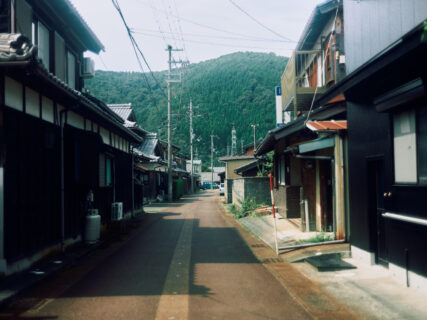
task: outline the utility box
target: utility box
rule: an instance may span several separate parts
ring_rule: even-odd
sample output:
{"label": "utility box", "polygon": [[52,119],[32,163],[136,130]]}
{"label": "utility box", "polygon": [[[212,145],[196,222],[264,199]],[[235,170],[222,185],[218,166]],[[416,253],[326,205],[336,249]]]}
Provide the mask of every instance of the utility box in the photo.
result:
{"label": "utility box", "polygon": [[119,221],[123,219],[123,203],[121,202],[114,202],[113,204],[112,202],[111,216],[111,220],[114,221]]}

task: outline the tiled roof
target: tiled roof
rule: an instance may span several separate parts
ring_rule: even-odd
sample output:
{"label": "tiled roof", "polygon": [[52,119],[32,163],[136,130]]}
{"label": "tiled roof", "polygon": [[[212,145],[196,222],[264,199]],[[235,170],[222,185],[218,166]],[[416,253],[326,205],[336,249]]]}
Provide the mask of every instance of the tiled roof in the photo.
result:
{"label": "tiled roof", "polygon": [[129,118],[131,117],[133,111],[130,103],[128,104],[108,104],[108,107],[121,117],[124,120],[134,120]]}
{"label": "tiled roof", "polygon": [[48,15],[53,15],[52,18],[56,17],[67,29],[71,29],[70,36],[74,38],[84,45],[85,50],[89,50],[95,53],[98,53],[102,50],[104,50],[104,46],[91,29],[70,0],[39,0],[35,1],[29,1],[36,12],[41,12]]}
{"label": "tiled roof", "polygon": [[46,82],[54,88],[71,98],[76,100],[89,110],[101,117],[104,121],[117,128],[135,141],[141,141],[140,137],[128,129],[123,126],[123,120],[107,107],[105,103],[89,94],[80,92],[70,87],[60,79],[48,71],[36,56],[36,47],[31,44],[28,38],[19,34],[0,34],[0,67],[9,67],[20,66],[21,70],[28,70],[35,78]]}
{"label": "tiled roof", "polygon": [[28,38],[20,34],[0,33],[0,62],[11,61],[24,61],[36,58],[37,51],[37,47],[33,46],[30,42]]}
{"label": "tiled roof", "polygon": [[155,149],[159,140],[156,134],[149,134],[145,136],[144,139],[143,143],[138,147],[138,150],[142,152],[144,156],[151,157],[156,157],[155,153]]}

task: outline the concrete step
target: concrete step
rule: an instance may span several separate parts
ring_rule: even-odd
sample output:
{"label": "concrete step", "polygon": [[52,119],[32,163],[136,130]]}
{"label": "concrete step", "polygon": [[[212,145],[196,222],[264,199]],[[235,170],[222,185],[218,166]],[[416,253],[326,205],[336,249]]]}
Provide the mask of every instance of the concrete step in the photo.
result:
{"label": "concrete step", "polygon": [[342,255],[339,253],[331,253],[327,254],[323,254],[309,257],[304,260],[315,268],[320,272],[335,271],[350,269],[356,269],[357,267],[343,260],[342,259]]}

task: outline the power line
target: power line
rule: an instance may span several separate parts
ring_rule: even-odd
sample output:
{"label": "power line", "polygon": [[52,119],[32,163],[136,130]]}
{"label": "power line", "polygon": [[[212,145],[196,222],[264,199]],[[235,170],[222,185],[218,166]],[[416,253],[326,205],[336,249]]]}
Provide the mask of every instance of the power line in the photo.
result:
{"label": "power line", "polygon": [[[237,48],[259,49],[278,49],[276,48],[271,48],[255,46],[234,45],[233,45],[221,43],[217,43],[201,41],[193,40],[185,40],[188,42],[193,43],[204,44],[214,46],[224,47]],[[160,38],[161,36],[148,33],[134,31],[133,33],[147,36],[152,37]],[[294,49],[281,48],[283,49],[281,50],[286,50],[293,51]],[[173,39],[173,38],[166,36],[167,40],[169,38]]]}
{"label": "power line", "polygon": [[238,9],[246,15],[252,20],[265,29],[269,31],[279,37],[286,40],[292,41],[292,40],[288,38],[283,36],[270,28],[259,21],[252,16],[238,5],[232,0],[229,0],[230,4],[231,3]]}
{"label": "power line", "polygon": [[[112,0],[112,2],[114,6],[118,12],[123,22],[126,29],[131,42],[140,67],[143,73],[145,79],[147,83],[147,85],[150,89],[152,92],[152,89],[144,72],[141,61],[140,60],[137,52],[139,52],[145,63],[145,64],[149,70],[152,77],[157,84],[159,88],[163,88],[155,76],[148,63],[142,51],[133,36],[131,30],[126,21],[119,5],[118,0]],[[166,98],[166,94],[161,90],[160,91]]]}
{"label": "power line", "polygon": [[[251,37],[250,36],[246,37],[239,37],[221,36],[207,35],[203,34],[185,33],[186,36],[195,37],[205,38],[222,39],[234,40],[241,41],[266,42],[270,42],[275,43],[273,42],[282,43],[289,43],[289,41],[284,40],[263,38]],[[132,31],[136,33],[139,32],[144,32],[157,33],[160,32],[152,29],[136,28],[132,28]],[[164,33],[169,34],[171,33],[167,32],[162,32],[162,36]]]}
{"label": "power line", "polygon": [[[252,37],[252,36],[235,32],[228,30],[226,30],[200,23],[186,18],[180,17],[180,20],[185,21],[192,24],[205,28],[228,34],[231,34],[239,36],[248,37]],[[161,12],[165,14],[165,12],[164,11],[153,6],[152,5],[140,0],[137,0],[140,4],[151,7],[153,11],[154,10]],[[297,41],[290,40],[285,38],[288,42],[297,43]],[[254,38],[256,38],[257,37],[253,37]]]}

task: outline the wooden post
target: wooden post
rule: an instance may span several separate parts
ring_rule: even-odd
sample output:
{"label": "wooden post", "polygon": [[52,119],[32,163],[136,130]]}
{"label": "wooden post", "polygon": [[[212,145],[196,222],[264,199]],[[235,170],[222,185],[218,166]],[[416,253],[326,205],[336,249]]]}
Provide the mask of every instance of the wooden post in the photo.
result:
{"label": "wooden post", "polygon": [[321,161],[317,160],[315,161],[316,171],[316,207],[315,205],[316,213],[316,231],[322,231],[323,226],[322,223],[322,202],[321,191],[321,187],[320,178],[321,180],[320,171],[320,162]]}
{"label": "wooden post", "polygon": [[345,210],[344,187],[344,176],[343,147],[343,143],[342,138],[337,133],[335,136],[335,144],[334,153],[335,163],[334,167],[335,177],[335,206],[336,235],[336,239],[340,240],[345,238]]}

